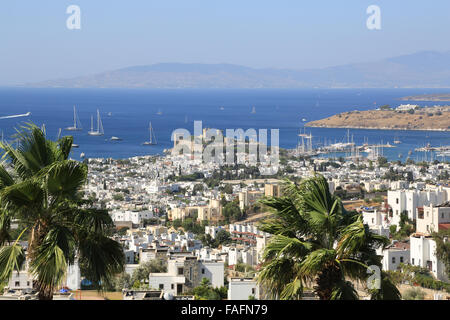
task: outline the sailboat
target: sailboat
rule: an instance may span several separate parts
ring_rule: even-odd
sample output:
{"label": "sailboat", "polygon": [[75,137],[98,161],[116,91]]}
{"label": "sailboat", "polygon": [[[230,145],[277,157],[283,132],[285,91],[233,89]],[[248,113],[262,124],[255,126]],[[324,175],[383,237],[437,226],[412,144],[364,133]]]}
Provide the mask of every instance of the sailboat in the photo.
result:
{"label": "sailboat", "polygon": [[76,110],[76,109],[75,105],[73,109],[74,110],[73,119],[74,123],[72,127],[68,127],[64,129],[66,130],[71,131],[80,131],[82,130],[82,126],[81,123],[78,118]]}
{"label": "sailboat", "polygon": [[91,116],[91,129],[88,133],[89,135],[96,136],[100,136],[104,135],[103,125],[102,124],[99,111],[97,108],[97,129],[95,132],[93,129],[93,116]]}
{"label": "sailboat", "polygon": [[150,121],[149,123],[149,141],[144,142],[143,145],[149,146],[150,145],[155,145],[157,144],[156,137],[153,130],[151,123]]}

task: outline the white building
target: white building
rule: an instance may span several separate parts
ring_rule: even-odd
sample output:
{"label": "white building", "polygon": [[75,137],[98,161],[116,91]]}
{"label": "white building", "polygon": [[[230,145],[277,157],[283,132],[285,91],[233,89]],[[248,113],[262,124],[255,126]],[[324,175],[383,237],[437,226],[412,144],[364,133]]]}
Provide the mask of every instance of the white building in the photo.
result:
{"label": "white building", "polygon": [[209,261],[199,260],[194,256],[186,256],[168,260],[168,268],[166,273],[151,273],[149,276],[149,287],[155,289],[160,289],[175,295],[180,295],[180,294],[191,290],[199,285],[203,278],[207,278],[215,289],[224,286],[224,261]]}
{"label": "white building", "polygon": [[441,230],[450,228],[450,200],[438,206],[433,206],[433,205],[425,207],[419,213],[416,222],[416,233],[410,236],[411,255],[410,258],[411,264],[429,269],[432,274],[438,279],[442,281],[448,281],[449,277],[445,272],[445,267],[442,261],[439,260],[436,255],[436,243],[431,236],[432,233]]}
{"label": "white building", "polygon": [[382,265],[383,270],[388,271],[393,271],[397,270],[400,264],[401,263],[408,264],[410,260],[410,250],[407,248],[399,248],[394,247],[383,250],[383,254]]}
{"label": "white building", "polygon": [[74,265],[69,265],[67,270],[65,286],[67,287],[71,290],[77,290],[81,289],[81,272],[78,263],[76,261]]}
{"label": "white building", "polygon": [[418,215],[416,222],[416,232],[424,234],[431,234],[432,232],[436,232],[446,225],[450,223],[450,201],[437,206],[432,205],[423,207],[423,211],[421,210]]}
{"label": "white building", "polygon": [[136,225],[140,224],[142,223],[144,219],[150,219],[154,217],[153,212],[152,212],[148,210],[143,210],[145,211],[114,211],[110,213],[111,217],[114,222],[131,222]]}
{"label": "white building", "polygon": [[410,263],[413,265],[422,267],[427,269],[438,279],[442,281],[448,281],[448,275],[445,274],[445,267],[443,263],[436,257],[436,242],[429,236],[422,235],[418,234],[414,234],[410,236],[411,253],[410,256]]}
{"label": "white building", "polygon": [[402,190],[388,191],[388,203],[392,210],[392,216],[388,218],[392,224],[398,225],[400,221],[401,213],[405,211],[407,212],[409,219],[414,220],[417,216],[417,208],[429,205],[438,205],[448,200],[447,190],[441,187],[430,190]]}
{"label": "white building", "polygon": [[33,277],[25,270],[18,271],[20,272],[15,271],[13,272],[9,281],[7,285],[9,289],[18,290],[31,290],[33,286]]}
{"label": "white building", "polygon": [[420,107],[418,105],[406,104],[401,104],[403,105],[399,105],[396,109],[398,111],[405,111],[414,110]]}
{"label": "white building", "polygon": [[216,236],[219,231],[224,230],[225,230],[223,226],[205,226],[205,234],[209,234],[213,240]]}
{"label": "white building", "polygon": [[248,278],[231,278],[229,281],[228,300],[248,300],[250,295],[259,300],[259,287],[258,283],[254,279]]}

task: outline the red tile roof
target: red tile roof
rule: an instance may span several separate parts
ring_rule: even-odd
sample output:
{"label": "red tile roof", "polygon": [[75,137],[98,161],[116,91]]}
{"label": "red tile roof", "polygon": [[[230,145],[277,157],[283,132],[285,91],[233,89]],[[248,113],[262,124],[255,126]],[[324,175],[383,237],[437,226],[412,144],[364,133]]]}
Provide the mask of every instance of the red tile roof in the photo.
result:
{"label": "red tile roof", "polygon": [[446,230],[450,229],[450,223],[442,223],[438,225],[438,229],[441,230]]}

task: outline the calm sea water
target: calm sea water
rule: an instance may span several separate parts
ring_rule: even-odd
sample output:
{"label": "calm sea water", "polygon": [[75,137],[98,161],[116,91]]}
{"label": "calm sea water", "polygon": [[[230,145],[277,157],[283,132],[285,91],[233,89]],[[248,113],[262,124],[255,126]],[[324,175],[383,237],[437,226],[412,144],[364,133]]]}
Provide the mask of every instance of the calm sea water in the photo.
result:
{"label": "calm sea water", "polygon": [[[31,117],[0,120],[0,128],[7,140],[22,122],[30,120],[40,125],[45,124],[48,137],[56,139],[59,129],[73,125],[73,108],[75,104],[84,130],[79,132],[62,131],[62,135],[73,135],[75,143],[80,145],[72,154],[73,158],[79,159],[81,153],[85,153],[86,157],[100,157],[125,158],[138,155],[161,154],[164,149],[172,147],[171,134],[174,129],[185,128],[193,133],[193,120],[201,120],[204,127],[223,129],[274,128],[280,129],[280,147],[293,148],[298,144],[298,131],[303,125],[302,119],[309,121],[315,120],[345,111],[371,109],[384,104],[396,106],[402,103],[397,98],[409,95],[440,93],[444,91],[436,89],[329,89],[289,90],[170,90],[62,89],[0,88],[0,117],[15,114],[32,113]],[[450,145],[450,132],[371,130],[351,130],[350,134],[358,145],[366,141],[372,144],[379,143],[392,143],[396,137],[403,142],[395,148],[387,148],[383,150],[385,156],[392,160],[399,159],[400,153],[403,161],[411,149],[424,146],[429,143],[433,146]],[[312,132],[314,145],[346,141],[347,129],[306,128],[306,132]],[[96,126],[96,109],[100,109],[105,135],[97,137],[88,135],[92,114]],[[151,121],[159,145],[149,146],[142,146],[142,142],[149,140],[148,124]],[[425,154],[418,152],[413,152],[411,158],[415,160],[424,160]],[[122,141],[109,141],[112,136],[121,137]],[[433,105],[433,103],[418,102],[419,105]],[[251,112],[254,106],[256,113]]]}

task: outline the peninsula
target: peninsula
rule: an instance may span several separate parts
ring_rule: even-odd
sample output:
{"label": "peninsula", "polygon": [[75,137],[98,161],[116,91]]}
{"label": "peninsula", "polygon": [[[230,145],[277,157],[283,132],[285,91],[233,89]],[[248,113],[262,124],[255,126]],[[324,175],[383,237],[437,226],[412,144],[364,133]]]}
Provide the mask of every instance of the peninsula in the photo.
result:
{"label": "peninsula", "polygon": [[406,97],[400,98],[400,100],[405,101],[450,101],[450,94],[446,93],[448,94],[428,94],[412,96],[408,96]]}
{"label": "peninsula", "polygon": [[353,111],[341,113],[324,119],[309,122],[304,126],[311,127],[336,128],[378,129],[387,130],[416,130],[439,131],[450,131],[450,106],[443,107],[433,107],[421,108],[417,107],[409,110],[402,110],[386,108],[382,109],[362,111]]}

